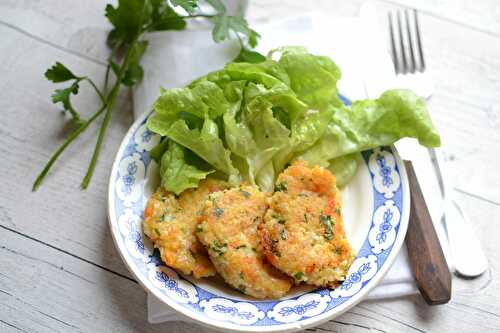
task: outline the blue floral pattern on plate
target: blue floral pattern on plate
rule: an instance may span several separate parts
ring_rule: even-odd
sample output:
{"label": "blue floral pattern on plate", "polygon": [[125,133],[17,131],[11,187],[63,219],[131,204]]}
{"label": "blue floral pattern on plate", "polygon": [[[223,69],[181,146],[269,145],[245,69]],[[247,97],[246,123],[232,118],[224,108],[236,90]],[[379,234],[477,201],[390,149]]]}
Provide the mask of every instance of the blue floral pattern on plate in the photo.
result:
{"label": "blue floral pattern on plate", "polygon": [[189,316],[205,319],[210,324],[224,328],[230,325],[236,329],[251,326],[258,326],[262,328],[300,322],[309,323],[311,318],[319,317],[324,318],[347,303],[365,288],[371,288],[370,281],[378,274],[383,274],[388,268],[385,263],[392,250],[397,239],[402,237],[399,228],[404,205],[408,205],[408,199],[402,185],[402,165],[393,149],[389,147],[380,148],[363,152],[362,156],[370,172],[373,190],[373,214],[369,232],[351,267],[344,283],[336,289],[319,288],[285,300],[254,301],[218,295],[192,283],[161,263],[158,252],[142,232],[142,211],[149,195],[144,189],[150,170],[156,170],[157,166],[149,157],[149,152],[160,140],[159,136],[151,133],[146,128],[146,116],[132,127],[121,148],[111,176],[110,193],[110,222],[114,238],[123,257],[139,280],[152,292],[170,305],[180,309]]}

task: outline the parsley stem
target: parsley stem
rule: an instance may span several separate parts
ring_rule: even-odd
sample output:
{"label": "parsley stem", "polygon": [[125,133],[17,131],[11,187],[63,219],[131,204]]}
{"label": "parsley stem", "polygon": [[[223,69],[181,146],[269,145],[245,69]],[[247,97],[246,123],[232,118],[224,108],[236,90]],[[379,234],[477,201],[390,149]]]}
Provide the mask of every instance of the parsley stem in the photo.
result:
{"label": "parsley stem", "polygon": [[[183,19],[200,18],[198,17],[207,18],[212,18],[218,15],[199,14],[195,14],[195,15],[182,16]],[[151,23],[142,28],[142,32],[146,32],[153,28],[155,24]],[[174,19],[171,20],[174,21]]]}
{"label": "parsley stem", "polygon": [[103,95],[96,85],[95,84],[90,78],[86,77],[82,78],[87,81],[93,88],[99,97],[101,101],[103,104],[106,103],[105,99]]}
{"label": "parsley stem", "polygon": [[208,18],[212,18],[216,16],[216,15],[201,14],[198,14],[194,15],[185,16],[182,18],[195,18],[199,17]]}
{"label": "parsley stem", "polygon": [[108,64],[106,70],[103,90],[104,94],[107,94],[109,79],[111,68],[111,64],[120,46],[120,43],[117,43],[113,48],[108,58]]}
{"label": "parsley stem", "polygon": [[111,67],[110,63],[108,63],[105,74],[104,85],[103,90],[104,94],[107,94],[108,83],[109,81],[109,76],[111,68]]}
{"label": "parsley stem", "polygon": [[102,145],[106,132],[108,126],[110,121],[115,102],[119,92],[122,81],[123,76],[128,66],[134,45],[138,39],[137,35],[132,42],[131,42],[124,59],[116,78],[115,84],[107,97],[107,107],[105,115],[103,121],[101,125],[93,154],[86,174],[82,181],[81,186],[84,190],[87,188],[93,175],[95,169]]}
{"label": "parsley stem", "polygon": [[79,114],[73,107],[70,101],[68,99],[67,110],[69,112],[73,119],[74,123],[78,125],[78,126],[81,125],[81,119]]}
{"label": "parsley stem", "polygon": [[36,191],[39,187],[52,166],[58,158],[71,143],[96,119],[103,113],[106,108],[106,104],[103,104],[100,109],[96,112],[87,120],[80,125],[75,131],[71,133],[65,141],[55,152],[51,157],[40,174],[37,177],[32,187],[32,191]]}

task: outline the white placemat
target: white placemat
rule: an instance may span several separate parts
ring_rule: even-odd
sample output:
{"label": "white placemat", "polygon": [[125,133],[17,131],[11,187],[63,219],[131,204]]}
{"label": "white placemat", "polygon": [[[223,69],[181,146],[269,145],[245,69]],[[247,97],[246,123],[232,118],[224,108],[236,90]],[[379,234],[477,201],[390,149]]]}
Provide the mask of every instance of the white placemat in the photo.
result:
{"label": "white placemat", "polygon": [[[385,42],[375,18],[374,6],[368,5],[363,7],[359,17],[332,20],[318,13],[311,13],[255,27],[263,37],[257,49],[264,53],[275,47],[286,45],[299,45],[307,47],[310,52],[329,56],[338,64],[342,71],[342,78],[339,84],[339,89],[344,95],[353,100],[376,96],[382,91],[392,86],[394,75],[390,58],[385,47]],[[221,68],[238,54],[238,45],[234,42],[216,44],[212,42],[209,27],[199,25],[191,30],[179,32],[161,32],[148,35],[150,46],[142,61],[145,72],[145,79],[134,91],[134,111],[136,116],[148,110],[159,94],[160,87],[168,88],[184,86],[192,80],[211,71]],[[446,238],[440,221],[442,200],[437,179],[430,158],[425,149],[413,152],[413,162],[446,256],[447,254]],[[418,293],[409,264],[406,247],[404,245],[393,266],[378,286],[371,291],[367,299],[381,299],[399,297]],[[170,320],[187,320],[175,313],[164,303],[149,294],[148,299],[148,319],[152,324]]]}

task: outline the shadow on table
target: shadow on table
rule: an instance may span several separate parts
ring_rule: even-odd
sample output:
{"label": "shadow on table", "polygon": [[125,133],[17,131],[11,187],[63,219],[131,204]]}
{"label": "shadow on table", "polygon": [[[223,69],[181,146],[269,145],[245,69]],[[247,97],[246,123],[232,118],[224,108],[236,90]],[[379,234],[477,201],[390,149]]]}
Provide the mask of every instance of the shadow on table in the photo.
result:
{"label": "shadow on table", "polygon": [[[132,331],[147,332],[177,332],[181,333],[186,332],[199,332],[214,333],[216,331],[193,324],[181,322],[170,322],[152,325],[147,320],[147,295],[144,289],[133,279],[131,274],[126,270],[126,274],[112,272],[112,271],[101,270],[103,286],[105,286],[105,294],[102,298],[107,298],[111,300],[111,309],[106,310],[111,312],[111,318],[120,322],[120,326],[128,328]],[[121,259],[114,245],[112,238],[108,228],[107,232],[102,234],[101,243],[101,249],[111,256]],[[125,267],[124,263],[121,264]]]}

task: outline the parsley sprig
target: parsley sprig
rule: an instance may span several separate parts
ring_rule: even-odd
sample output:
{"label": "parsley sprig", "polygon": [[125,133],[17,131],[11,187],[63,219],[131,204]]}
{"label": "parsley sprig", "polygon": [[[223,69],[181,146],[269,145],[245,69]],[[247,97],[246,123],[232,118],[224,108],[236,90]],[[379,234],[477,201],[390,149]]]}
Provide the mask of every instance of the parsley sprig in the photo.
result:
{"label": "parsley sprig", "polygon": [[[148,42],[143,35],[148,32],[170,30],[182,30],[186,28],[187,20],[200,17],[212,20],[214,24],[212,35],[215,42],[221,42],[233,38],[239,41],[241,48],[240,52],[235,61],[257,62],[264,61],[264,56],[250,49],[255,47],[260,36],[257,32],[250,28],[246,20],[240,15],[229,16],[226,12],[226,8],[220,0],[205,0],[213,9],[216,14],[206,14],[200,11],[199,0],[119,0],[116,7],[110,4],[105,7],[105,15],[114,28],[108,34],[107,42],[111,50],[106,70],[103,86],[100,89],[90,77],[76,75],[62,63],[57,62],[45,72],[45,77],[54,83],[69,83],[65,88],[55,90],[52,96],[53,103],[60,103],[64,111],[70,115],[70,121],[75,127],[61,145],[53,154],[34,182],[32,190],[37,190],[55,162],[70,144],[94,122],[104,114],[98,134],[94,150],[86,174],[83,179],[81,185],[83,189],[87,188],[94,172],[119,91],[122,85],[128,87],[134,86],[143,79],[144,72],[140,62],[148,46]],[[78,94],[82,83],[88,83],[100,99],[100,105],[94,113],[85,118],[76,110],[72,103],[72,97]],[[179,14],[183,10],[185,15]]]}

